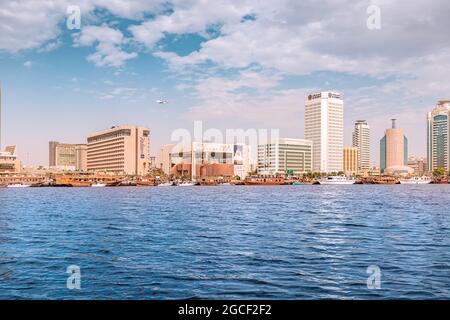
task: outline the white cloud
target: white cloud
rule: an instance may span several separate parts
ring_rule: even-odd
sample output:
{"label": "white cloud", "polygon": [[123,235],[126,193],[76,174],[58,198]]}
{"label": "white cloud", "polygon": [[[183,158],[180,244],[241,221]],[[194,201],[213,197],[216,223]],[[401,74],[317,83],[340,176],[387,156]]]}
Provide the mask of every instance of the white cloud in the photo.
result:
{"label": "white cloud", "polygon": [[157,13],[164,8],[164,2],[152,0],[79,0],[75,1],[69,0],[10,0],[8,1],[2,1],[0,11],[0,52],[16,53],[23,50],[36,49],[43,48],[40,50],[47,51],[52,50],[58,47],[60,43],[56,40],[62,31],[60,28],[65,23],[62,23],[67,16],[66,12],[68,5],[76,5],[80,7],[81,11],[82,25],[87,22],[98,20],[94,11],[96,9],[105,9],[118,18],[137,19],[142,19],[145,13]]}
{"label": "white cloud", "polygon": [[133,52],[126,52],[121,49],[121,46],[126,42],[121,31],[109,27],[105,25],[100,26],[91,26],[83,27],[80,34],[75,37],[75,44],[78,46],[87,46],[96,45],[96,52],[88,56],[87,60],[92,62],[101,67],[105,66],[118,67],[122,66],[128,60],[137,57],[137,53]]}
{"label": "white cloud", "polygon": [[[286,125],[291,125],[289,120],[303,108],[303,96],[309,88],[286,89],[281,86],[281,81],[289,76],[310,75],[315,72],[326,71],[343,75],[363,75],[370,79],[385,79],[382,85],[372,87],[355,81],[344,94],[349,117],[370,117],[380,126],[391,112],[406,118],[409,111],[411,123],[423,123],[423,109],[432,107],[435,100],[446,98],[450,91],[450,82],[446,81],[450,68],[450,21],[447,17],[450,5],[447,0],[400,2],[402,1],[376,0],[381,9],[381,30],[368,30],[366,26],[366,7],[374,1],[330,0],[305,0],[301,1],[289,0],[227,0],[207,1],[201,0],[145,1],[130,0],[80,0],[76,2],[82,9],[83,27],[75,43],[81,46],[95,46],[96,51],[86,58],[99,66],[120,67],[138,54],[127,49],[131,39],[126,37],[130,31],[132,39],[152,54],[167,61],[172,69],[194,79],[178,85],[179,89],[193,88],[186,93],[194,93],[198,102],[188,114],[220,118],[237,115],[243,119],[272,118],[281,113]],[[0,10],[0,52],[16,53],[22,50],[32,49],[51,50],[57,46],[61,31],[58,27],[64,19],[69,0],[25,0],[4,2]],[[200,47],[185,56],[168,50],[161,41],[169,34],[183,35],[197,34],[206,38]],[[119,24],[85,26],[86,22],[98,25],[102,21],[93,10],[98,8],[108,10],[114,17],[132,19],[129,28],[121,31]],[[412,133],[418,141],[422,135],[420,128]],[[122,70],[118,69],[113,75],[121,75]],[[410,110],[418,110],[420,114],[413,114]],[[106,99],[115,95],[108,92]],[[308,87],[299,83],[296,87]]]}
{"label": "white cloud", "polygon": [[65,7],[61,1],[2,1],[0,12],[0,52],[5,51],[15,53],[21,50],[38,48],[48,41],[56,38],[61,33],[57,25],[59,21],[63,18],[65,11]]}
{"label": "white cloud", "polygon": [[34,63],[35,62],[29,61],[25,61],[27,62],[24,62],[23,66],[27,68],[31,68]]}

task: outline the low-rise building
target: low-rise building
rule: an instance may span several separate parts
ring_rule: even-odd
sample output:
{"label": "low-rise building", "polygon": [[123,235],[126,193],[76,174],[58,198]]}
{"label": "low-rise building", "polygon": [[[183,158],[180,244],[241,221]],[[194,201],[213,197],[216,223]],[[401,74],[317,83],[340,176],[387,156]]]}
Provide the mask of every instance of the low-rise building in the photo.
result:
{"label": "low-rise building", "polygon": [[170,174],[176,176],[189,177],[194,180],[203,178],[226,177],[238,176],[243,180],[251,170],[251,163],[250,146],[243,144],[228,144],[201,142],[194,142],[186,145],[177,145],[172,147],[169,155],[170,167]]}
{"label": "low-rise building", "polygon": [[313,145],[312,141],[303,139],[277,138],[265,144],[258,145],[257,173],[261,175],[298,175],[312,171],[313,165],[313,160],[312,155]]}
{"label": "low-rise building", "polygon": [[171,152],[175,145],[176,144],[166,144],[159,147],[156,157],[156,168],[160,169],[163,172],[168,175],[170,174],[171,166],[171,161],[170,156]]}
{"label": "low-rise building", "polygon": [[18,158],[16,152],[16,146],[7,146],[3,152],[0,152],[0,173],[20,173],[22,169],[22,164],[20,160]]}
{"label": "low-rise building", "polygon": [[408,166],[414,170],[414,174],[419,176],[423,176],[427,171],[427,161],[425,157],[421,157],[411,156],[409,157],[408,158]]}

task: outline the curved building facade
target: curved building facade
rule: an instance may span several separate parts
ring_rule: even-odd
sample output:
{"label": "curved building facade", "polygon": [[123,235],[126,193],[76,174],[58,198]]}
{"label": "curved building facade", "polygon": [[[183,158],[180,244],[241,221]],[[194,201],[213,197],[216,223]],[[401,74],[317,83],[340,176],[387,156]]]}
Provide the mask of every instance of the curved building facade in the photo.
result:
{"label": "curved building facade", "polygon": [[380,142],[380,168],[382,173],[384,173],[386,169],[393,168],[398,168],[403,166],[407,166],[408,160],[408,141],[406,137],[402,128],[396,128],[395,119],[393,119],[392,128],[386,130],[385,135]]}
{"label": "curved building facade", "polygon": [[427,148],[428,170],[432,171],[438,168],[444,168],[448,171],[450,171],[450,160],[449,162],[450,154],[449,137],[450,115],[450,100],[439,101],[437,105],[427,116]]}

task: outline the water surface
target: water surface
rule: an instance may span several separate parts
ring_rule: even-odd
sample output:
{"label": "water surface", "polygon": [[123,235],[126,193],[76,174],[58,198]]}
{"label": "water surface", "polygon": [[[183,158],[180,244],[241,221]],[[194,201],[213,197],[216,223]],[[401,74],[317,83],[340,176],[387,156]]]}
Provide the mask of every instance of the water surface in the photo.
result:
{"label": "water surface", "polygon": [[[251,187],[247,186],[199,187],[44,188],[0,189],[0,299],[170,299],[193,298],[248,299],[392,299],[450,299],[450,185],[404,185],[378,186],[370,185],[335,186],[305,186]],[[74,264],[81,268],[81,290],[68,290],[66,268]],[[367,268],[370,264],[381,268],[381,290],[367,289]]]}

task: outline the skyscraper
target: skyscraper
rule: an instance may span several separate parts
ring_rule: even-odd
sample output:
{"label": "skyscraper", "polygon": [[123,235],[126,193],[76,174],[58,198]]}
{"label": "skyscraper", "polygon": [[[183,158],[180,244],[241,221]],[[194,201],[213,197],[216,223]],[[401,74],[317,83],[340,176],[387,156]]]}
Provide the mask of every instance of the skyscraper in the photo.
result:
{"label": "skyscraper", "polygon": [[358,172],[362,173],[370,170],[370,128],[365,120],[357,120],[354,125],[354,129],[352,137],[352,145],[358,149]]}
{"label": "skyscraper", "polygon": [[2,143],[2,84],[0,80],[0,149],[1,151]]}
{"label": "skyscraper", "polygon": [[450,100],[439,101],[437,105],[427,116],[427,154],[428,170],[432,171],[438,168],[445,168],[446,171],[450,171],[450,160],[449,162],[450,155],[449,138],[450,116]]}
{"label": "skyscraper", "polygon": [[313,141],[313,172],[338,172],[343,170],[344,125],[344,112],[343,101],[339,93],[331,92],[319,92],[308,96],[305,105],[305,139]]}
{"label": "skyscraper", "polygon": [[389,174],[394,173],[403,173],[401,172],[409,173],[409,169],[411,169],[407,167],[408,159],[408,141],[406,137],[402,128],[396,128],[396,119],[392,119],[392,128],[386,130],[385,135],[380,141],[380,167],[381,173],[385,173]]}

